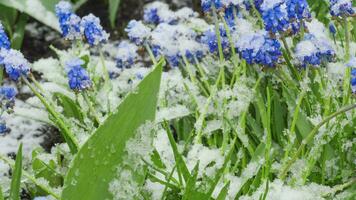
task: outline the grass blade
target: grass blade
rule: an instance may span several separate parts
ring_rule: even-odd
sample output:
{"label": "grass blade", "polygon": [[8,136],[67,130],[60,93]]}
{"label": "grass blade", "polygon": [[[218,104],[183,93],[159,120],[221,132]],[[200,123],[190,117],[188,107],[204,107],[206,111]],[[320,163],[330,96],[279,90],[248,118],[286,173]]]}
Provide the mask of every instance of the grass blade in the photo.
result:
{"label": "grass blade", "polygon": [[20,200],[20,188],[22,172],[22,144],[20,144],[16,157],[15,166],[13,170],[13,173],[11,183],[10,194],[9,199],[12,200]]}
{"label": "grass blade", "polygon": [[4,198],[1,186],[0,187],[0,200],[4,200]]}
{"label": "grass blade", "polygon": [[[134,92],[128,95],[113,114],[99,127],[78,152],[72,163],[68,173],[65,179],[64,188],[61,199],[66,200],[74,200],[83,199],[87,200],[108,199],[113,199],[112,195],[108,190],[110,183],[117,173],[116,167],[122,163],[125,152],[125,146],[126,142],[133,137],[138,127],[147,121],[154,120],[156,110],[162,70],[164,61],[162,59],[153,71],[138,85],[138,89]],[[112,148],[116,151],[107,151],[108,147]]]}

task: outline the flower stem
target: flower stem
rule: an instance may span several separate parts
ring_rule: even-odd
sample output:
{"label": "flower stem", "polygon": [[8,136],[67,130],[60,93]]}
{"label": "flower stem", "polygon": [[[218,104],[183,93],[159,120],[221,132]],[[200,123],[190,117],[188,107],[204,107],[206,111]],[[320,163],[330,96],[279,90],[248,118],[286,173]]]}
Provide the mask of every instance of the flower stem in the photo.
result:
{"label": "flower stem", "polygon": [[94,121],[96,126],[100,125],[100,120],[96,112],[95,108],[94,108],[90,99],[86,91],[83,91],[82,93],[83,97],[87,104],[89,108],[89,110],[94,118]]}
{"label": "flower stem", "polygon": [[346,45],[345,46],[345,61],[348,61],[350,58],[350,33],[349,29],[350,29],[348,21],[346,17],[344,19],[345,35],[345,41]]}

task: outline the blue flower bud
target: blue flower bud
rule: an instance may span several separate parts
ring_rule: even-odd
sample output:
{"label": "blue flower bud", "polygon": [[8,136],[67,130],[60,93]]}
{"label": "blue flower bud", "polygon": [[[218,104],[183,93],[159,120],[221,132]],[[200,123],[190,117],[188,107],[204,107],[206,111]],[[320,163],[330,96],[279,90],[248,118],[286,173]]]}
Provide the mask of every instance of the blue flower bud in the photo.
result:
{"label": "blue flower bud", "polygon": [[16,81],[21,77],[19,76],[23,76],[27,77],[30,72],[30,66],[29,62],[25,59],[22,53],[16,50],[11,49],[9,50],[5,49],[1,49],[0,52],[0,65],[4,65],[5,69],[5,70],[8,75],[12,80]]}
{"label": "blue flower bud", "polygon": [[100,19],[96,17],[92,14],[90,14],[82,18],[81,25],[82,29],[84,30],[84,34],[87,41],[91,46],[98,45],[98,44],[106,42],[108,40],[109,34],[105,32],[100,24]]}
{"label": "blue flower bud", "polygon": [[0,22],[0,50],[1,48],[10,49],[11,44],[7,35],[5,32],[3,25]]}
{"label": "blue flower bud", "polygon": [[92,87],[92,82],[87,71],[81,66],[84,65],[84,61],[83,61],[80,59],[74,59],[67,62],[66,65],[68,71],[67,74],[69,80],[68,82],[70,89],[74,90],[75,91],[80,92],[84,90],[88,89]]}

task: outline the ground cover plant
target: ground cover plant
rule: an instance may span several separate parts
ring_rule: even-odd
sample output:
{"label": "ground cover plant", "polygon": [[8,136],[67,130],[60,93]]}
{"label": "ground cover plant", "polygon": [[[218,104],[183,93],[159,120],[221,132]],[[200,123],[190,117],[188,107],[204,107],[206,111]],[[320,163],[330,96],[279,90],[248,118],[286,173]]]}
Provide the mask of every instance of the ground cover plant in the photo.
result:
{"label": "ground cover plant", "polygon": [[5,141],[20,130],[25,138],[27,133],[44,125],[51,136],[59,133],[60,141],[46,149],[32,141],[23,141],[15,155],[0,154],[0,200],[35,199],[91,200],[106,199],[138,199],[201,200],[214,199],[273,200],[356,199],[356,26],[354,2],[347,0],[314,1],[296,0],[201,0],[201,14],[188,7],[174,9],[164,2],[156,1],[146,4],[141,19],[132,19],[124,30],[128,37],[115,41],[110,41],[110,33],[104,30],[99,18],[92,14],[78,15],[69,1],[59,1],[54,8],[60,31],[68,48],[50,47],[56,57],[43,58],[30,63],[20,51],[13,49],[5,28],[0,24],[1,105],[0,140]]}

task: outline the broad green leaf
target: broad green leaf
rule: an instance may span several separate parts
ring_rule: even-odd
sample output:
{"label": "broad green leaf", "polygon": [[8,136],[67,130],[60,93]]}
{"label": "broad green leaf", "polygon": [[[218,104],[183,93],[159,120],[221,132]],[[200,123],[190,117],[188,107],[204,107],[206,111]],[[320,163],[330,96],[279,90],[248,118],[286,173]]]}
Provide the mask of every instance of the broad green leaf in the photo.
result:
{"label": "broad green leaf", "polygon": [[118,10],[121,0],[109,0],[109,16],[111,27],[114,28]]}
{"label": "broad green leaf", "polygon": [[59,24],[56,16],[55,15],[54,10],[55,4],[60,0],[0,0],[0,4],[4,5],[8,7],[14,8],[21,12],[23,12],[29,15],[37,20],[54,29],[58,31],[60,30],[59,28]]}
{"label": "broad green leaf", "polygon": [[[66,176],[61,200],[76,200],[83,199],[88,200],[109,199],[113,199],[112,194],[108,191],[109,185],[117,173],[116,167],[122,163],[125,152],[125,145],[127,141],[133,137],[139,127],[147,121],[154,120],[156,110],[162,70],[164,61],[162,59],[153,71],[138,85],[137,90],[127,96],[117,109],[93,134],[83,146],[76,155]],[[110,151],[108,147],[114,149]]]}
{"label": "broad green leaf", "polygon": [[16,155],[15,167],[13,169],[11,184],[9,200],[20,200],[20,188],[22,172],[22,144],[19,145],[18,151]]}
{"label": "broad green leaf", "polygon": [[58,98],[60,104],[63,108],[63,112],[64,116],[71,118],[71,117],[76,119],[82,122],[84,122],[84,118],[82,113],[79,107],[78,106],[72,99],[61,93],[54,93],[54,96]]}

